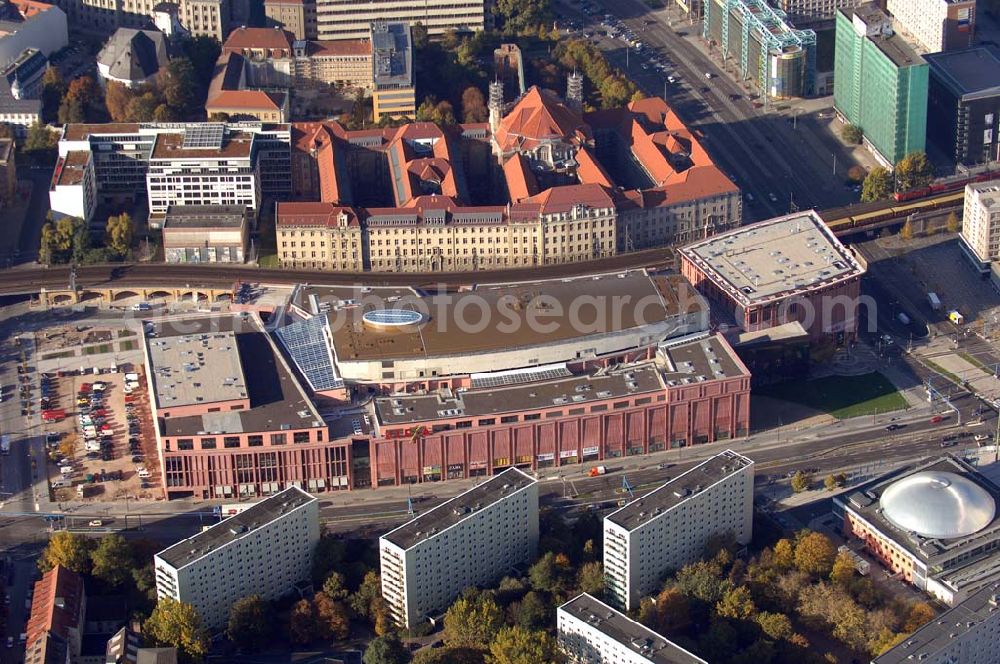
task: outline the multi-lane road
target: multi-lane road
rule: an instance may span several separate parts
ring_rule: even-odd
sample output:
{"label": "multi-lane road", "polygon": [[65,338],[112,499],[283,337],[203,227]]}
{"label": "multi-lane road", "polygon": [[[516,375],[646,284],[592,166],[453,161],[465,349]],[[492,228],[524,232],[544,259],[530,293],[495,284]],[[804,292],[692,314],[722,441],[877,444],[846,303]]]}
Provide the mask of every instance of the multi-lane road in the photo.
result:
{"label": "multi-lane road", "polygon": [[[720,165],[753,200],[748,197],[744,215],[749,219],[760,219],[787,213],[792,209],[835,207],[857,201],[857,195],[844,185],[848,169],[854,162],[836,139],[821,129],[818,118],[802,113],[797,118],[778,114],[767,108],[756,108],[747,91],[693,43],[700,28],[696,26],[671,27],[667,11],[652,11],[640,0],[597,0],[602,8],[597,14],[613,14],[633,31],[643,43],[643,52],[667,63],[669,70],[662,73],[653,67],[643,68],[648,56],[628,47],[623,41],[598,36],[596,44],[604,50],[613,64],[622,69],[650,95],[663,95],[685,122],[703,134],[706,147]],[[586,19],[576,4],[567,2],[558,6],[563,13],[581,21]],[[595,29],[600,18],[595,17],[590,28]],[[668,82],[668,75],[679,80],[675,83]]]}

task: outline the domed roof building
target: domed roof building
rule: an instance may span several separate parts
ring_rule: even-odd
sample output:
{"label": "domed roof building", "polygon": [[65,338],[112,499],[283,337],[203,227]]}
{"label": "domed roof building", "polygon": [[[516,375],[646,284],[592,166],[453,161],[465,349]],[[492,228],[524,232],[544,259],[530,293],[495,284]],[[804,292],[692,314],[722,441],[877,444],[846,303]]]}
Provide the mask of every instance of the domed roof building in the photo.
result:
{"label": "domed roof building", "polygon": [[1000,546],[1000,518],[997,514],[997,502],[1000,497],[1000,489],[963,460],[949,456],[922,460],[889,473],[848,494],[842,494],[834,499],[834,513],[843,519],[844,534],[860,539],[869,552],[882,561],[890,571],[949,605],[960,602],[983,586],[1000,580],[1000,558],[993,555]]}

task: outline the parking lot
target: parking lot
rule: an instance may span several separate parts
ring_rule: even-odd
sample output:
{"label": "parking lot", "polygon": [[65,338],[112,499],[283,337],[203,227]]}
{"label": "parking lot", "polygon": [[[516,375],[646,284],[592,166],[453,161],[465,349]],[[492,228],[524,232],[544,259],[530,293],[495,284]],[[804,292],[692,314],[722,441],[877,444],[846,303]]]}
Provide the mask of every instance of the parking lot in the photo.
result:
{"label": "parking lot", "polygon": [[54,501],[61,502],[85,500],[115,500],[125,498],[157,498],[160,494],[154,438],[144,377],[137,373],[108,373],[96,375],[79,372],[43,375],[42,398],[46,399],[44,415],[50,462],[48,473]]}

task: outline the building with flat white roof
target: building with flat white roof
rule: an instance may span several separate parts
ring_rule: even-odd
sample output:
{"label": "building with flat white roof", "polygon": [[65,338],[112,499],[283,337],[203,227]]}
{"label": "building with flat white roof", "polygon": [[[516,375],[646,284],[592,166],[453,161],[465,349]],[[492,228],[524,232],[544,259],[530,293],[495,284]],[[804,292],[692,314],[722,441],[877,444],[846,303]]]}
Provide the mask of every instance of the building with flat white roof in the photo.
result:
{"label": "building with flat white roof", "polygon": [[774,327],[794,321],[802,322],[813,339],[836,335],[839,343],[855,337],[857,329],[856,307],[860,293],[860,279],[865,270],[853,253],[842,244],[814,210],[808,210],[744,226],[680,248],[681,272],[713,305],[713,316],[724,318],[731,315],[731,322],[744,331],[751,332]]}
{"label": "building with flat white roof", "polygon": [[966,185],[964,201],[964,210],[961,234],[961,245],[966,256],[981,273],[989,273],[990,264],[1000,256],[1000,179],[991,181]]}
{"label": "building with flat white roof", "polygon": [[463,590],[471,586],[485,587],[494,583],[515,567],[529,562],[535,556],[539,534],[537,481],[517,468],[511,468],[379,537],[382,593],[396,622],[408,628],[446,609]]}
{"label": "building with flat white roof", "polygon": [[658,590],[664,574],[698,560],[708,539],[728,534],[741,544],[747,544],[752,538],[754,466],[753,461],[731,450],[727,450],[707,460],[604,518],[604,563],[607,598],[614,604],[629,610],[638,607],[641,598]]}
{"label": "building with flat white roof", "polygon": [[215,525],[156,554],[154,564],[158,598],[169,597],[194,606],[206,627],[214,632],[225,627],[232,603],[255,593],[267,601],[277,599],[291,592],[295,584],[310,578],[313,553],[319,537],[318,502],[316,498],[296,487],[292,486]]}
{"label": "building with flat white roof", "polygon": [[911,634],[901,643],[874,659],[871,664],[908,664],[915,661],[924,664],[995,664],[1000,661],[1000,652],[997,647],[1000,637],[1000,584],[995,583],[984,588],[964,601],[927,623]]}
{"label": "building with flat white roof", "polygon": [[560,649],[571,664],[706,664],[705,661],[588,594],[582,593],[557,609],[558,640]]}

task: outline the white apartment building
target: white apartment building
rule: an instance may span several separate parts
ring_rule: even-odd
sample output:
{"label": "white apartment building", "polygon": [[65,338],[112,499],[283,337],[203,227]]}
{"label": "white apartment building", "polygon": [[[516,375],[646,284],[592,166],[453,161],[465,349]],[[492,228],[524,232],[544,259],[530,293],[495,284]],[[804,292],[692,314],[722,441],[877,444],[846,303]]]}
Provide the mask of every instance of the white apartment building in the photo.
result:
{"label": "white apartment building", "polygon": [[[88,220],[98,204],[126,202],[141,194],[148,195],[151,223],[158,224],[169,205],[241,205],[257,210],[263,196],[280,196],[290,191],[290,125],[254,122],[233,123],[138,123],[70,124],[63,128],[58,147],[59,155],[50,190],[50,207],[55,213],[82,217]],[[63,176],[63,166],[69,164],[90,171],[89,179],[83,176],[68,178]]]}
{"label": "white apartment building", "polygon": [[376,3],[366,3],[355,0],[315,0],[315,8],[318,40],[360,39],[368,38],[372,23],[377,21],[396,22],[411,24],[421,22],[431,36],[439,36],[452,29],[462,32],[475,32],[485,29],[487,12],[485,0],[388,0]]}
{"label": "white apartment building", "polygon": [[193,605],[207,628],[215,633],[226,626],[231,605],[243,597],[256,594],[267,600],[277,599],[293,591],[294,585],[310,578],[313,553],[319,537],[318,502],[316,498],[296,487],[290,487],[257,503],[250,508],[164,550],[155,555],[154,564],[158,598],[169,597]]}
{"label": "white apartment building", "polygon": [[530,562],[536,553],[539,534],[537,481],[517,468],[510,468],[380,537],[380,553],[382,592],[394,619],[401,626],[411,627],[427,617],[443,612],[463,590],[471,586],[486,587],[496,582],[516,566]]}
{"label": "white apartment building", "polygon": [[933,53],[971,47],[975,30],[976,0],[887,0],[886,8],[895,20],[894,25],[899,29],[924,52]]}
{"label": "white apartment building", "polygon": [[1000,179],[987,182],[970,184],[966,186],[964,201],[964,209],[961,233],[961,245],[967,257],[980,272],[984,274],[990,272],[990,263],[1000,255]]}
{"label": "white apartment building", "polygon": [[1000,641],[1000,584],[991,584],[913,632],[906,640],[874,659],[872,664],[909,664],[914,661],[923,664],[997,664],[1000,660],[1000,652],[997,645]]}
{"label": "white apartment building", "polygon": [[256,134],[249,132],[226,132],[223,125],[206,124],[195,131],[186,130],[182,133],[161,133],[155,138],[148,165],[146,178],[151,228],[161,227],[163,217],[171,205],[208,205],[241,206],[254,210],[259,208],[261,195],[259,166],[254,158]]}
{"label": "white apartment building", "polygon": [[[147,28],[152,21],[155,8],[162,3],[158,0],[54,0],[55,4],[63,9],[71,22],[75,25],[110,34],[120,27]],[[184,28],[194,36],[207,36],[223,42],[229,31],[230,19],[230,0],[177,0],[177,17]]]}
{"label": "white apartment building", "polygon": [[641,598],[657,591],[666,572],[696,561],[711,537],[729,534],[740,544],[747,544],[752,536],[754,461],[727,449],[604,518],[604,562],[607,599],[628,611],[637,607]]}
{"label": "white apartment building", "polygon": [[557,611],[557,623],[559,648],[571,664],[707,664],[705,661],[588,594],[584,593],[560,606]]}

